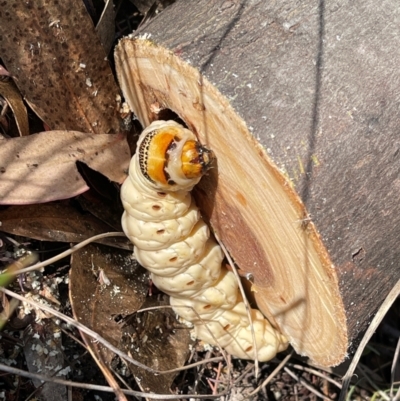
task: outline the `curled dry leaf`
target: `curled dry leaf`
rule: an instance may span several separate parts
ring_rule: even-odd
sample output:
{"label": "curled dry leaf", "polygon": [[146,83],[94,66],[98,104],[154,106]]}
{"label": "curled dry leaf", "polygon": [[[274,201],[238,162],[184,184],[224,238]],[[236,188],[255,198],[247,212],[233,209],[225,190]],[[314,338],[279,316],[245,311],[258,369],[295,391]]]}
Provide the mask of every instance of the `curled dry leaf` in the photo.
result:
{"label": "curled dry leaf", "polygon": [[7,68],[16,80],[17,85],[30,106],[51,129],[67,129],[95,133],[115,133],[119,131],[119,121],[116,111],[116,97],[119,92],[106,56],[87,11],[81,1],[59,2],[54,0],[22,2],[17,0],[10,0],[2,4],[2,20],[0,26],[0,53]]}
{"label": "curled dry leaf", "polygon": [[4,81],[0,80],[0,96],[5,98],[13,113],[18,129],[20,136],[25,136],[29,135],[29,128],[27,112],[26,108],[23,102],[22,97],[18,89],[15,84],[12,80],[6,80]]}
{"label": "curled dry leaf", "polygon": [[[72,206],[67,202],[58,202],[35,205],[23,205],[11,206],[0,211],[1,230],[5,232],[39,240],[47,241],[70,242],[79,242],[93,236],[110,231],[115,230],[89,213],[82,213]],[[131,249],[130,241],[122,237],[113,237],[101,239],[97,242],[127,250]]]}
{"label": "curled dry leaf", "polygon": [[79,160],[87,164],[93,169],[100,172],[113,181],[121,183],[125,178],[124,170],[129,162],[130,156],[128,146],[123,135],[90,135],[73,131],[51,131],[20,138],[13,138],[3,142],[0,151],[0,204],[25,204],[46,202],[59,199],[70,198],[87,190],[88,188],[85,182],[78,173],[75,162]]}

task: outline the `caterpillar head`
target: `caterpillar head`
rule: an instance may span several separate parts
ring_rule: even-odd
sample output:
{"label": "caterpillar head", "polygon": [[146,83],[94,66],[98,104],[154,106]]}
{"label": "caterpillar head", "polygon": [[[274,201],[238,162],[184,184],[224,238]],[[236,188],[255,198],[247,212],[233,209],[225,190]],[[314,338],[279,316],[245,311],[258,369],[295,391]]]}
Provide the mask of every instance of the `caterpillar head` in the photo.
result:
{"label": "caterpillar head", "polygon": [[195,135],[189,130],[174,121],[155,121],[143,131],[138,141],[137,160],[139,171],[152,187],[168,191],[191,190],[200,180],[203,175],[209,170],[214,159],[213,152],[199,143]]}

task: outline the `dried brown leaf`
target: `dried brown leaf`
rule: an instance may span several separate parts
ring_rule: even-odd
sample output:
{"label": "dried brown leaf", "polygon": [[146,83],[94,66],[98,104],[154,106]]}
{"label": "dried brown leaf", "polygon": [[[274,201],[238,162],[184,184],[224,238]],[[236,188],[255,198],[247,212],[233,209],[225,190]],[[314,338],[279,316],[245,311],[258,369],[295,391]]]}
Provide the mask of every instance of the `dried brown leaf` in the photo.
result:
{"label": "dried brown leaf", "polygon": [[[91,244],[81,251],[74,254],[71,260],[70,283],[70,298],[74,316],[82,323],[88,326],[114,345],[122,349],[138,361],[156,370],[168,370],[183,366],[187,358],[189,347],[190,337],[187,328],[177,323],[175,315],[171,309],[163,309],[148,311],[133,315],[123,323],[117,323],[115,317],[120,319],[132,314],[142,307],[153,306],[159,306],[160,302],[146,297],[149,279],[145,270],[139,266],[132,263],[130,253],[117,251],[103,246]],[[130,369],[138,380],[140,387],[146,392],[167,393],[176,374],[171,374],[156,376],[151,372],[143,370],[129,364]],[[105,365],[109,366],[114,354],[90,341],[86,341],[102,370],[109,379],[110,375]],[[160,304],[166,305],[165,301]]]}
{"label": "dried brown leaf", "polygon": [[17,85],[28,103],[44,122],[53,129],[67,129],[95,133],[119,133],[119,121],[116,111],[116,97],[119,93],[104,51],[91,21],[81,0],[62,2],[54,0],[21,1],[16,0],[4,1],[1,7],[2,16],[0,27],[0,53],[7,68],[16,80]]}
{"label": "dried brown leaf", "polygon": [[[145,299],[148,287],[148,280],[146,271],[132,261],[130,252],[122,252],[105,246],[90,244],[85,248],[73,254],[71,260],[70,283],[69,287],[71,304],[75,318],[80,322],[89,327],[115,346],[119,344],[122,334],[122,326],[114,318],[131,314],[140,308]],[[114,355],[110,352],[104,351],[105,362],[109,363]]]}
{"label": "dried brown leaf", "polygon": [[79,160],[89,165],[93,169],[100,172],[113,181],[122,183],[126,176],[124,170],[129,163],[130,156],[127,144],[123,135],[90,135],[73,131],[49,131],[21,138],[13,138],[2,142],[0,149],[0,204],[25,204],[45,202],[72,197],[86,191],[88,188],[85,182],[78,173],[75,162]]}
{"label": "dried brown leaf", "polygon": [[[119,196],[118,197],[118,201],[117,205],[114,198],[108,199],[102,198],[93,191],[88,191],[82,195],[75,198],[81,207],[84,211],[89,213],[98,219],[106,224],[114,230],[111,231],[122,231],[121,221],[121,217],[124,210],[120,202]],[[115,189],[115,193],[118,191]]]}
{"label": "dried brown leaf", "polygon": [[[67,202],[57,202],[34,205],[27,205],[11,206],[0,211],[1,230],[7,233],[13,234],[45,241],[72,242],[79,242],[95,235],[115,230],[89,213],[81,213]],[[133,247],[127,239],[120,237],[113,238],[103,238],[97,242],[127,250],[129,250]]]}
{"label": "dried brown leaf", "polygon": [[26,108],[23,102],[21,94],[15,84],[12,80],[6,80],[4,81],[0,80],[0,96],[5,98],[13,113],[18,129],[20,136],[25,136],[29,135],[29,128],[27,112]]}
{"label": "dried brown leaf", "polygon": [[[189,351],[189,345],[192,341],[187,327],[177,322],[175,313],[169,308],[162,308],[162,306],[168,305],[168,297],[164,296],[162,300],[150,298],[147,298],[142,308],[160,308],[139,313],[131,318],[124,330],[120,348],[137,360],[149,367],[158,370],[171,370],[183,366],[188,357]],[[147,392],[151,391],[160,394],[164,394],[169,393],[171,385],[177,373],[172,373],[155,376],[153,373],[133,365],[128,365],[142,391]]]}

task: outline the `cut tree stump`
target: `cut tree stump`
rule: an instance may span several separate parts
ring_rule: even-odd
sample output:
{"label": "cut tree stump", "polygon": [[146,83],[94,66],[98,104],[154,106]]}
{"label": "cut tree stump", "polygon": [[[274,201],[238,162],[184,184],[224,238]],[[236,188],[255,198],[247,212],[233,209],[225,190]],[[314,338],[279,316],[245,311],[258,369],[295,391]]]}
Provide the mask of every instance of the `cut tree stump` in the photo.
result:
{"label": "cut tree stump", "polygon": [[342,361],[400,275],[399,261],[400,215],[398,204],[400,196],[399,81],[400,49],[398,45],[400,15],[396,2],[390,0],[383,5],[370,1],[317,3],[307,0],[300,5],[296,2],[232,1],[225,0],[189,2],[182,0],[168,8],[141,30],[142,37],[122,39],[115,52],[118,77],[128,103],[144,127],[155,119],[164,119],[174,113],[216,153],[217,166],[201,183],[194,196],[217,236],[225,245],[243,273],[251,273],[255,298],[259,308],[289,339],[295,350],[322,365],[335,365]]}

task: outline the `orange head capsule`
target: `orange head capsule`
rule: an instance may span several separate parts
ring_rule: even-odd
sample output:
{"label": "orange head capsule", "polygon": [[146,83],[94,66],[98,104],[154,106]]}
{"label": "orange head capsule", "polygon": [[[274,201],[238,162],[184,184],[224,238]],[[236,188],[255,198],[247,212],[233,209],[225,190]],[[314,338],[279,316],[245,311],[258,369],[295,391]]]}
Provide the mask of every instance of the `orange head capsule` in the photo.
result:
{"label": "orange head capsule", "polygon": [[186,189],[190,190],[210,168],[214,157],[213,152],[200,144],[194,134],[190,131],[177,123],[173,121],[156,121],[144,130],[139,139],[137,155],[139,163],[140,170],[145,178],[155,186],[166,190],[170,190],[174,191],[182,189]]}

